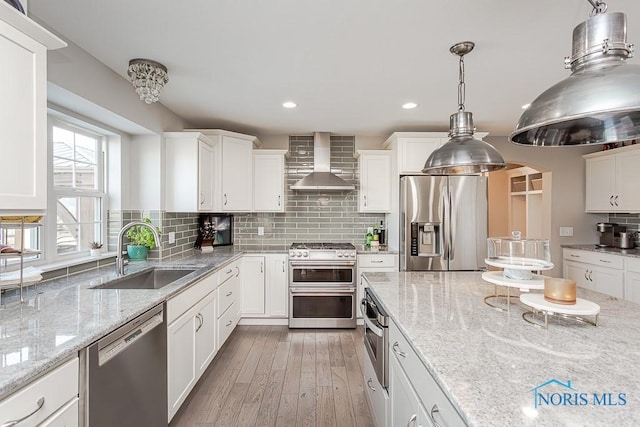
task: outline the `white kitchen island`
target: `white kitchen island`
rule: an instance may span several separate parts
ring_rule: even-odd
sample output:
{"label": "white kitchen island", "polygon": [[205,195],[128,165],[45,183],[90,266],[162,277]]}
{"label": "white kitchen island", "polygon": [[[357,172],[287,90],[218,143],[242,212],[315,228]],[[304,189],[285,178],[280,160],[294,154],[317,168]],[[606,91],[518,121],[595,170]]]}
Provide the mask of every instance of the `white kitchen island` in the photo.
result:
{"label": "white kitchen island", "polygon": [[494,293],[494,285],[484,282],[478,272],[397,272],[393,273],[364,273],[368,284],[434,379],[467,424],[481,426],[518,426],[605,425],[627,426],[640,425],[640,305],[578,287],[578,297],[595,302],[601,306],[599,327],[553,316],[547,330],[530,325],[521,318],[527,309],[519,303],[512,303],[510,312],[499,312],[483,303],[483,297]]}

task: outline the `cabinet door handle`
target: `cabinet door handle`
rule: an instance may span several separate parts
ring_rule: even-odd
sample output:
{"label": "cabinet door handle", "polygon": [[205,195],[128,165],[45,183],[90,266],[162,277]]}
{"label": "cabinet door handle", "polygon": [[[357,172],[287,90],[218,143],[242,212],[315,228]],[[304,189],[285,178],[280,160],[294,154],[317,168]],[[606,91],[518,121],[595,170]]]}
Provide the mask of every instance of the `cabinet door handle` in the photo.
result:
{"label": "cabinet door handle", "polygon": [[227,194],[225,192],[224,197],[224,206],[228,205],[227,204],[227,200],[228,202],[227,198]]}
{"label": "cabinet door handle", "polygon": [[589,281],[593,281],[592,279],[592,275],[593,271],[591,269],[589,272],[589,278],[588,276]]}
{"label": "cabinet door handle", "polygon": [[409,419],[407,423],[407,427],[411,427],[411,425],[415,423],[417,420],[417,415],[415,412]]}
{"label": "cabinet door handle", "polygon": [[618,205],[618,195],[616,195],[614,199],[614,203],[617,208]]}
{"label": "cabinet door handle", "polygon": [[229,321],[225,326],[227,327],[231,326],[232,322],[233,321]]}
{"label": "cabinet door handle", "polygon": [[200,193],[200,205],[203,205],[205,201],[205,198],[203,193]]}
{"label": "cabinet door handle", "polygon": [[236,268],[236,273],[235,277],[238,277],[240,273],[239,267],[238,266],[234,267]]}
{"label": "cabinet door handle", "polygon": [[27,419],[37,413],[43,406],[45,402],[45,399],[46,398],[42,397],[38,399],[37,403],[37,407],[34,411],[19,419],[10,421],[3,423],[0,427],[11,427],[16,425]]}
{"label": "cabinet door handle", "polygon": [[281,205],[281,197],[282,196],[278,195],[278,203],[277,201],[279,208]]}
{"label": "cabinet door handle", "polygon": [[282,271],[284,274],[285,270],[285,261],[282,261]]}
{"label": "cabinet door handle", "polygon": [[370,377],[367,382],[367,386],[370,387],[368,388],[375,392],[376,390],[376,388],[372,386],[372,380]]}
{"label": "cabinet door handle", "polygon": [[261,262],[260,265],[260,273],[263,273],[263,262]]}
{"label": "cabinet door handle", "polygon": [[201,313],[198,313],[196,316],[196,317],[200,322],[200,323],[196,329],[196,333],[200,330],[204,323],[203,317]]}
{"label": "cabinet door handle", "polygon": [[609,200],[610,206],[614,206],[613,201],[614,196],[612,195],[611,195]]}
{"label": "cabinet door handle", "polygon": [[228,297],[231,296],[233,292],[231,291],[225,295]]}
{"label": "cabinet door handle", "polygon": [[439,413],[439,409],[437,406],[437,404],[434,404],[429,414],[429,417],[434,427],[441,427],[441,426],[435,419],[435,414],[438,413]]}
{"label": "cabinet door handle", "polygon": [[364,205],[366,208],[367,204],[367,196],[365,195],[363,196],[364,200]]}
{"label": "cabinet door handle", "polygon": [[406,358],[406,353],[402,351],[399,350],[399,344],[397,341],[393,344],[392,348],[395,353],[399,356],[405,358]]}
{"label": "cabinet door handle", "polygon": [[589,280],[588,274],[588,270],[585,270],[584,276],[586,280]]}

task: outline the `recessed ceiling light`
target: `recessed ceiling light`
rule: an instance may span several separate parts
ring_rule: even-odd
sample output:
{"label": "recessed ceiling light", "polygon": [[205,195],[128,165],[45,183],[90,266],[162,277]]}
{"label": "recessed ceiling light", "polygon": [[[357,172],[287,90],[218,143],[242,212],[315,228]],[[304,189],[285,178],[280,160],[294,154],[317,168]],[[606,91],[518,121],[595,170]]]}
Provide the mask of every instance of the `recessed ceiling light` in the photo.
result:
{"label": "recessed ceiling light", "polygon": [[285,108],[292,109],[290,108],[294,108],[298,105],[296,103],[289,101],[287,102],[285,102],[281,105]]}
{"label": "recessed ceiling light", "polygon": [[521,106],[522,109],[526,109],[532,104],[528,103]]}
{"label": "recessed ceiling light", "polygon": [[412,109],[416,108],[418,104],[411,102],[409,102],[402,105],[402,108],[407,109]]}

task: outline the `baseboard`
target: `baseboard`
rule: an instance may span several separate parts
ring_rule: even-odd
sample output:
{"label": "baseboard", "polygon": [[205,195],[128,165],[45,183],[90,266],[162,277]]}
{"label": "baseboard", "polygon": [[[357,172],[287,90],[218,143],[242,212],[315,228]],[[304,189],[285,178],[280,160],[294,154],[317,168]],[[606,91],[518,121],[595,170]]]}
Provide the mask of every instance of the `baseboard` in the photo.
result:
{"label": "baseboard", "polygon": [[238,324],[241,325],[288,325],[288,318],[241,318]]}

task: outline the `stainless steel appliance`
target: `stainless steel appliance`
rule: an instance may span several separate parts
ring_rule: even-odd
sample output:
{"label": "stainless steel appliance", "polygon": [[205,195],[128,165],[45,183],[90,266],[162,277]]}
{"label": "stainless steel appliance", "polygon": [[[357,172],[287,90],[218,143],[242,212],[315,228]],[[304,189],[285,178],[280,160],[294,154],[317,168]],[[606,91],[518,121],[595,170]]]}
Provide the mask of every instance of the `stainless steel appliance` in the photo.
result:
{"label": "stainless steel appliance", "polygon": [[166,326],[163,305],[159,305],[141,315],[80,352],[83,370],[81,383],[85,393],[84,409],[85,425],[93,427],[110,426],[167,426],[167,361]]}
{"label": "stainless steel appliance", "polygon": [[351,243],[293,243],[289,250],[289,328],[356,328],[356,249]]}
{"label": "stainless steel appliance", "polygon": [[601,247],[614,247],[618,246],[619,241],[620,233],[626,231],[626,226],[622,226],[616,223],[603,223],[601,222],[596,224],[597,232],[598,230],[599,241],[596,246]]}
{"label": "stainless steel appliance", "polygon": [[623,249],[632,249],[636,247],[635,240],[638,235],[634,232],[628,232],[624,231],[619,233],[619,237],[617,241],[618,242],[617,247]]}
{"label": "stainless steel appliance", "polygon": [[400,269],[407,271],[438,270],[484,270],[487,247],[487,177],[471,175],[468,176],[403,176],[400,180]]}
{"label": "stainless steel appliance", "polygon": [[369,289],[365,288],[364,298],[361,302],[361,310],[364,321],[364,341],[366,350],[374,368],[379,382],[384,388],[388,388],[389,375],[388,372],[388,331],[389,317],[375,297]]}

